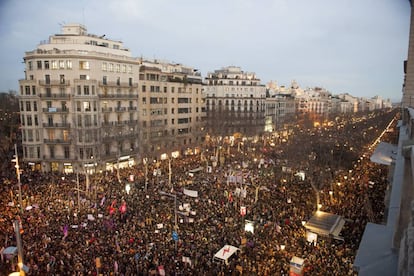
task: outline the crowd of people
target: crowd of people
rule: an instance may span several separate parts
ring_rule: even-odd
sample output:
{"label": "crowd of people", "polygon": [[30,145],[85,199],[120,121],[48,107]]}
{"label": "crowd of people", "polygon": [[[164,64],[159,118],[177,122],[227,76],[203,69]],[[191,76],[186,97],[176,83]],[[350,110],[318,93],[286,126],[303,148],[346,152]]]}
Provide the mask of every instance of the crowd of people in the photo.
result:
{"label": "crowd of people", "polygon": [[[4,249],[17,244],[12,222],[18,220],[22,226],[23,255],[24,263],[29,269],[28,275],[264,275],[288,275],[290,259],[295,256],[305,259],[304,275],[355,275],[352,266],[365,225],[369,221],[381,223],[384,218],[384,195],[388,182],[388,167],[368,161],[373,149],[369,146],[396,113],[384,113],[358,121],[349,119],[310,129],[294,128],[284,140],[274,143],[270,136],[259,141],[235,141],[231,144],[205,144],[201,154],[185,156],[170,160],[160,160],[146,165],[142,164],[127,168],[90,175],[87,182],[84,174],[65,174],[24,171],[22,181],[23,205],[20,209],[17,193],[17,183],[12,171],[0,187],[0,246]],[[320,198],[321,210],[342,216],[347,220],[341,235],[344,241],[319,236],[316,243],[306,241],[306,230],[302,222],[310,219],[316,210],[316,192]],[[228,264],[213,259],[214,254],[225,245],[232,245],[241,249],[229,259]],[[16,271],[16,257],[2,254],[0,275]],[[382,139],[395,143],[395,133],[387,133]],[[254,231],[245,231],[246,220],[254,223]],[[324,143],[333,143],[325,151]],[[244,206],[247,213],[240,213]],[[125,189],[127,183],[131,190]]]}

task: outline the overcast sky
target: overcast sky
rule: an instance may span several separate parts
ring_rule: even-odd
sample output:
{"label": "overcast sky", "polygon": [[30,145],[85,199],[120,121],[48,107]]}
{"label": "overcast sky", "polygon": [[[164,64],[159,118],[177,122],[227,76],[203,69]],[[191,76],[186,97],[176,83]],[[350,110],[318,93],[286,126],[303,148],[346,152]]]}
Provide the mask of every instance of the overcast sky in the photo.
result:
{"label": "overcast sky", "polygon": [[360,97],[371,97],[377,95],[397,101],[401,100],[403,77],[403,61],[407,58],[410,17],[410,5],[408,0],[174,0],[28,0],[0,0],[0,91],[17,90],[18,80],[24,78],[24,67],[22,63],[25,51],[35,50],[40,41],[48,39],[49,35],[59,33],[62,23],[80,23],[85,25],[90,33],[122,41],[135,57],[155,58],[183,64],[199,69],[204,77],[207,73],[226,66],[235,65],[248,72],[255,72],[264,85],[271,80],[288,87],[293,79],[302,87],[322,87],[334,94],[345,93]]}

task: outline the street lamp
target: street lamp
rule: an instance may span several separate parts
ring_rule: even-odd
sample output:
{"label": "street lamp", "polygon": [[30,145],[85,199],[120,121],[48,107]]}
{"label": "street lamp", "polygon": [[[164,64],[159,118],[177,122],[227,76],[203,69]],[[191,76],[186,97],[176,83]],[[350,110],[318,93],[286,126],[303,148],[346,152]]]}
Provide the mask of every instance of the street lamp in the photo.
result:
{"label": "street lamp", "polygon": [[20,231],[20,222],[17,220],[15,220],[13,225],[16,237],[17,246],[18,250],[18,261],[19,271],[19,275],[25,275],[25,267],[23,259],[23,249]]}
{"label": "street lamp", "polygon": [[174,199],[174,207],[175,223],[175,229],[178,229],[177,218],[177,201],[176,203],[177,199],[176,194],[173,194],[162,191],[159,191],[159,194],[166,196],[173,197]]}
{"label": "street lamp", "polygon": [[20,210],[22,214],[23,212],[22,195],[21,187],[20,172],[18,156],[17,150],[17,146],[18,145],[14,144],[15,152],[14,159],[11,161],[16,163],[15,167],[16,169],[16,173],[18,182],[19,196],[19,200]]}
{"label": "street lamp", "polygon": [[147,191],[148,179],[148,158],[143,158],[143,162],[145,166],[145,191]]}

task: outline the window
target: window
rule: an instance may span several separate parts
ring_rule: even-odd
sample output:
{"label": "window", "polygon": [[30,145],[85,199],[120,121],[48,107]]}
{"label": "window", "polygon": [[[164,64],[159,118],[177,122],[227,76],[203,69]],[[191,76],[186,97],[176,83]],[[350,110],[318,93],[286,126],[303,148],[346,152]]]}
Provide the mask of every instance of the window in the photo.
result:
{"label": "window", "polygon": [[37,111],[37,103],[35,100],[33,103],[33,111]]}
{"label": "window", "polygon": [[45,75],[45,80],[46,84],[50,84],[50,75]]}
{"label": "window", "polygon": [[79,84],[77,87],[77,95],[81,95],[81,87]]}
{"label": "window", "polygon": [[52,115],[48,115],[48,126],[53,126],[53,116]]}
{"label": "window", "polygon": [[146,104],[146,97],[143,97],[142,99],[142,103],[145,104]]}
{"label": "window", "polygon": [[89,62],[90,61],[79,61],[79,69],[84,70],[88,70],[90,69]]}
{"label": "window", "polygon": [[27,115],[27,124],[28,126],[32,126],[32,119],[31,115]]}
{"label": "window", "polygon": [[[77,123],[78,125],[76,126],[81,127],[82,127],[82,117],[83,116],[79,115],[77,117]],[[79,139],[79,142],[82,142],[82,137],[81,132],[79,136],[78,135]]]}
{"label": "window", "polygon": [[30,95],[30,86],[25,86],[25,93],[26,95]]}
{"label": "window", "polygon": [[45,69],[49,69],[49,61],[44,61],[44,67]]}
{"label": "window", "polygon": [[56,60],[52,60],[51,62],[52,68],[53,70],[58,69],[58,62]]}
{"label": "window", "polygon": [[36,126],[40,125],[38,123],[38,116],[36,115],[34,115],[34,125]]}
{"label": "window", "polygon": [[107,76],[103,76],[103,85],[107,85]]}
{"label": "window", "polygon": [[80,80],[87,80],[88,78],[88,76],[86,75],[80,75]]}
{"label": "window", "polygon": [[102,69],[101,67],[102,71],[107,71],[107,63],[105,62],[103,63],[102,64]]}
{"label": "window", "polygon": [[119,73],[120,71],[120,64],[116,64],[115,67],[115,71]]}
{"label": "window", "polygon": [[65,159],[69,159],[70,157],[70,151],[69,146],[64,146],[64,157]]}
{"label": "window", "polygon": [[36,95],[36,86],[32,86],[32,95]]}
{"label": "window", "polygon": [[26,111],[31,111],[31,105],[30,101],[27,101],[26,104]]}
{"label": "window", "polygon": [[33,68],[32,61],[28,61],[28,68],[29,70],[33,70]]}
{"label": "window", "polygon": [[142,87],[142,92],[146,92],[146,86],[144,84]]}
{"label": "window", "polygon": [[[85,115],[84,118],[84,126],[88,127],[92,126],[92,119],[91,115]],[[90,137],[90,133],[88,130],[85,134],[85,142],[91,142]]]}
{"label": "window", "polygon": [[72,61],[71,60],[67,60],[66,63],[66,68],[68,69],[72,69]]}
{"label": "window", "polygon": [[127,72],[127,66],[126,65],[122,65],[122,72],[125,73]]}
{"label": "window", "polygon": [[91,107],[90,102],[85,101],[84,103],[83,101],[83,105],[84,111],[91,111]]}
{"label": "window", "polygon": [[132,73],[132,65],[129,65],[128,68],[128,73]]}
{"label": "window", "polygon": [[84,86],[84,95],[89,95],[89,86]]}
{"label": "window", "polygon": [[66,101],[61,101],[61,107],[62,111],[67,111],[68,110]]}
{"label": "window", "polygon": [[60,84],[64,84],[65,82],[65,76],[64,75],[60,75]]}
{"label": "window", "polygon": [[64,69],[65,67],[65,62],[63,60],[59,60],[59,67],[60,69]]}
{"label": "window", "polygon": [[27,132],[27,138],[29,142],[33,142],[33,130],[31,129],[30,128]]}
{"label": "window", "polygon": [[132,78],[129,78],[129,86],[132,86]]}
{"label": "window", "polygon": [[42,69],[42,61],[37,61],[37,69]]}
{"label": "window", "polygon": [[114,64],[110,63],[109,64],[108,70],[111,72],[113,72],[113,65]]}

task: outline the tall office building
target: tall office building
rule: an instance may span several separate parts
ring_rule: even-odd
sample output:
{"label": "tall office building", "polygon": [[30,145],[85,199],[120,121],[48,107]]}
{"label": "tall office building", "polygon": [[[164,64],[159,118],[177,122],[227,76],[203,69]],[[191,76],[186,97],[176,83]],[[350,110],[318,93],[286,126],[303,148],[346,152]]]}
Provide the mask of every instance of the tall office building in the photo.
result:
{"label": "tall office building", "polygon": [[44,171],[59,171],[63,172],[104,170],[111,169],[115,166],[127,166],[146,158],[158,158],[162,155],[169,155],[174,151],[176,155],[194,150],[195,144],[202,140],[203,101],[201,90],[201,76],[191,68],[176,64],[171,64],[134,58],[129,50],[124,47],[122,42],[108,39],[104,35],[100,36],[88,34],[85,26],[78,24],[68,24],[63,26],[60,34],[50,36],[48,41],[41,42],[36,49],[25,53],[25,79],[19,81],[20,89],[20,106],[22,130],[23,158],[32,168]]}
{"label": "tall office building", "polygon": [[205,92],[206,98],[207,120],[206,128],[209,135],[216,136],[230,136],[236,133],[240,133],[244,136],[248,136],[257,135],[264,132],[265,118],[264,120],[265,112],[266,88],[260,82],[255,73],[246,72],[242,71],[240,67],[230,66],[213,72],[209,72],[205,78]]}

